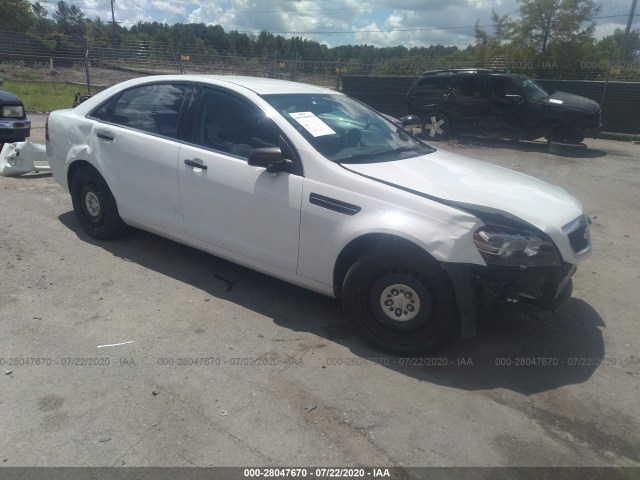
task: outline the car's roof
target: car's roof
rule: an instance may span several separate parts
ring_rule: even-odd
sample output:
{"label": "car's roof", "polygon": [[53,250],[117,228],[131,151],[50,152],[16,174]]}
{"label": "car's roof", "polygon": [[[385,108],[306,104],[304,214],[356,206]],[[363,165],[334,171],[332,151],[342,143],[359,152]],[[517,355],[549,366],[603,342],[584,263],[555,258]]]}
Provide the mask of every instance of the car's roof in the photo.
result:
{"label": "car's roof", "polygon": [[0,90],[0,101],[4,104],[18,105],[22,105],[22,103],[20,99],[16,96],[8,92]]}
{"label": "car's roof", "polygon": [[459,69],[437,70],[424,72],[421,77],[438,76],[470,75],[474,74],[494,76],[503,76],[515,78],[529,78],[523,74],[507,72],[499,70],[478,68],[478,69],[469,68],[467,69]]}
{"label": "car's roof", "polygon": [[164,81],[181,81],[205,83],[216,85],[225,85],[236,90],[246,89],[254,92],[260,95],[275,94],[325,94],[338,93],[327,88],[301,83],[283,80],[267,78],[245,76],[219,75],[202,75],[186,74],[184,75],[160,75],[143,77],[127,82],[129,86],[151,82]]}

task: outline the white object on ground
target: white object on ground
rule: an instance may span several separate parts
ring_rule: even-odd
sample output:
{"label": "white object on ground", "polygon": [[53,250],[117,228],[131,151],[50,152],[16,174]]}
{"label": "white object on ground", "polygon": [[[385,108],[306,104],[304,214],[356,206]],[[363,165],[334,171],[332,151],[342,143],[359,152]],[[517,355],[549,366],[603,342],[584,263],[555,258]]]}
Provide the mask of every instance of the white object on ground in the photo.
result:
{"label": "white object on ground", "polygon": [[4,145],[0,153],[0,176],[18,176],[32,171],[43,172],[50,172],[50,167],[48,161],[45,145],[28,142],[16,142],[14,143],[8,143]]}
{"label": "white object on ground", "polygon": [[112,343],[110,343],[106,345],[98,345],[98,348],[113,347],[118,347],[121,345],[128,345],[131,343],[133,343],[133,340],[129,340],[128,342]]}
{"label": "white object on ground", "polygon": [[118,346],[135,343],[133,342],[135,341],[127,341],[123,342],[111,344],[109,344],[101,345],[97,346],[97,348],[101,348]]}

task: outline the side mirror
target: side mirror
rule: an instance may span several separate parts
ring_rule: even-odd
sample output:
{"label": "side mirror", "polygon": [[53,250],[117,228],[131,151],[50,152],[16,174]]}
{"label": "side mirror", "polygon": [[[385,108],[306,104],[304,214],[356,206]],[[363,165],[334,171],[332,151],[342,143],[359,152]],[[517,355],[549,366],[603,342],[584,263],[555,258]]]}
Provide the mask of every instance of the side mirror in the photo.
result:
{"label": "side mirror", "polygon": [[248,165],[266,168],[267,172],[274,175],[279,171],[287,170],[292,163],[291,161],[285,159],[283,155],[280,147],[265,147],[263,148],[255,148],[251,150],[247,161]]}

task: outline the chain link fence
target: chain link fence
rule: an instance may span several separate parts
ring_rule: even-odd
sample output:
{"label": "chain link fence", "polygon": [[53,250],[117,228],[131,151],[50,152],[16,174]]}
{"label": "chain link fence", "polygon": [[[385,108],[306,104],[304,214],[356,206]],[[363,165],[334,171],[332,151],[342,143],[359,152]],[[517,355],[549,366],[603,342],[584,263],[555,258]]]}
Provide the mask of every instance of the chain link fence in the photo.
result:
{"label": "chain link fence", "polygon": [[12,65],[55,72],[57,68],[114,70],[140,75],[182,73],[250,75],[306,82],[340,89],[385,113],[397,116],[404,114],[404,98],[414,79],[425,71],[458,68],[489,68],[525,74],[536,79],[547,89],[565,91],[591,98],[601,104],[606,131],[640,134],[640,120],[636,113],[640,108],[640,61],[622,63],[614,60],[582,58],[567,59],[549,58],[539,60],[513,59],[502,56],[484,59],[444,58],[399,58],[364,61],[353,59],[339,59],[335,60],[303,58],[295,52],[284,55],[274,50],[256,51],[250,48],[179,48],[152,41],[124,39],[115,47],[107,41],[92,42],[85,39],[60,36],[57,40],[12,32],[0,31],[0,65]]}

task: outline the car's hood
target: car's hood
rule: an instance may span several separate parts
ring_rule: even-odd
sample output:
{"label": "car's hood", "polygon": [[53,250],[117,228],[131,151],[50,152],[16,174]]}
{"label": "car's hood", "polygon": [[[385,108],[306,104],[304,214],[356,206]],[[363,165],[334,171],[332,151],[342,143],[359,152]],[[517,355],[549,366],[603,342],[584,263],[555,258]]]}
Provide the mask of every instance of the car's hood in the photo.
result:
{"label": "car's hood", "polygon": [[461,210],[468,206],[475,206],[498,210],[519,218],[546,232],[557,231],[583,213],[582,206],[575,198],[562,189],[527,175],[483,162],[447,152],[437,151],[428,155],[388,162],[361,164],[343,164],[343,167],[376,180],[402,188],[451,205],[461,204]]}
{"label": "car's hood", "polygon": [[564,92],[558,91],[542,101],[542,105],[547,105],[551,107],[571,109],[580,111],[589,114],[597,114],[600,110],[600,106],[596,101],[580,96]]}

